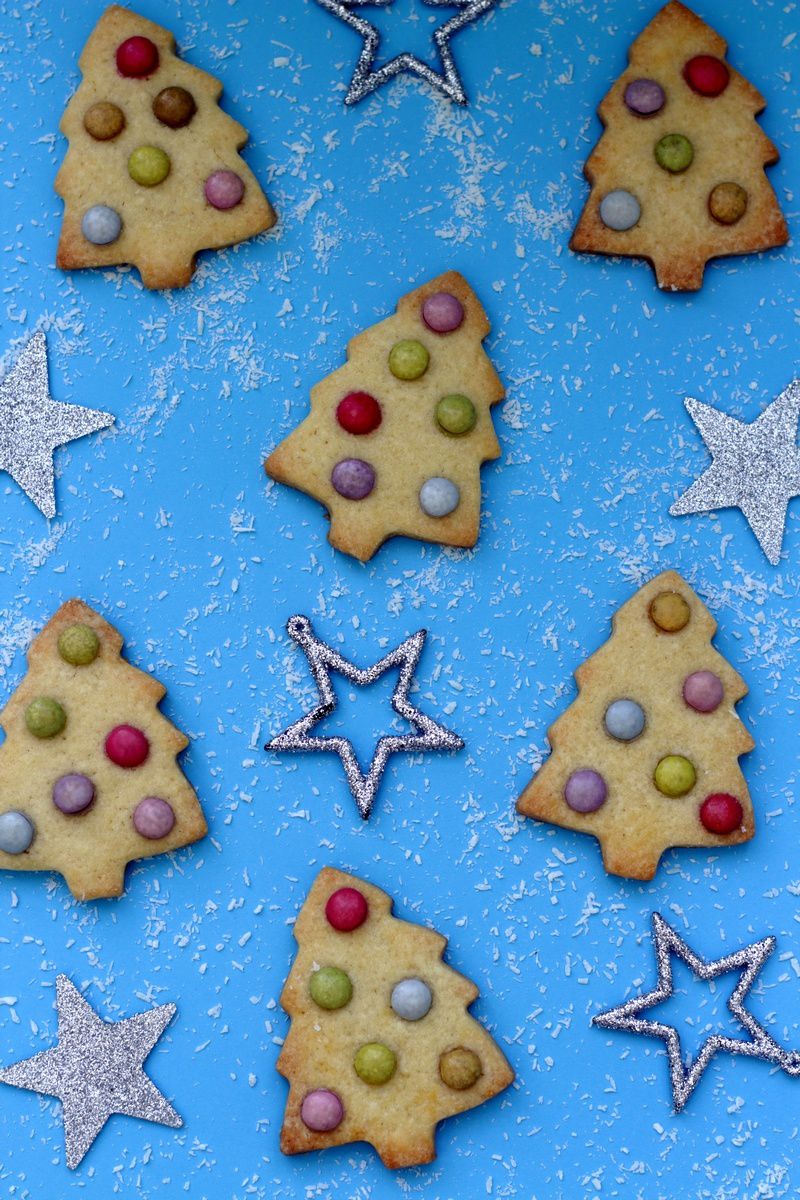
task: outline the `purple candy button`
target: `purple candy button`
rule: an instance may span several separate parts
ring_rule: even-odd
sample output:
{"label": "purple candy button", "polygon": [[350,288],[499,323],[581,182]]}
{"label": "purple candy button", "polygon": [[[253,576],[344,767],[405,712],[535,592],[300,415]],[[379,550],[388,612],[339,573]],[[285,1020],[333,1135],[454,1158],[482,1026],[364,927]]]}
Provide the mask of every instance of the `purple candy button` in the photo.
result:
{"label": "purple candy button", "polygon": [[684,681],[683,690],[683,697],[688,706],[701,713],[709,713],[714,711],[722,701],[724,694],[724,687],[719,677],[709,670],[702,670],[689,675]]}
{"label": "purple candy button", "polygon": [[170,804],[159,797],[150,796],[145,798],[139,803],[134,811],[132,820],[135,829],[142,837],[152,840],[158,840],[168,835],[175,824],[175,814]]}
{"label": "purple candy button", "polygon": [[600,809],[607,799],[607,787],[601,775],[590,769],[582,769],[573,773],[569,778],[564,789],[564,798],[569,807],[579,813],[590,813]]}
{"label": "purple candy button", "polygon": [[458,298],[450,293],[440,292],[433,294],[426,299],[423,305],[422,312],[423,319],[428,328],[435,332],[443,334],[451,332],[459,328],[464,318],[464,308]]}
{"label": "purple candy button", "polygon": [[317,1089],[307,1094],[302,1103],[301,1110],[301,1117],[306,1127],[315,1132],[329,1132],[335,1130],[341,1122],[344,1116],[344,1108],[341,1100],[335,1093],[327,1089]]}
{"label": "purple candy button", "polygon": [[244,184],[239,175],[229,170],[220,170],[211,174],[205,181],[204,190],[206,199],[214,208],[224,211],[236,207],[242,200],[244,193]]}
{"label": "purple candy button", "polygon": [[665,94],[663,88],[654,79],[640,78],[630,82],[625,89],[624,97],[625,103],[631,112],[640,116],[650,116],[659,112],[665,104]]}
{"label": "purple candy button", "polygon": [[331,474],[331,482],[336,491],[345,498],[353,500],[360,500],[366,498],[374,488],[376,480],[376,474],[374,468],[366,461],[354,458],[349,458],[339,461],[335,466]]}
{"label": "purple candy button", "polygon": [[95,788],[90,778],[80,773],[72,773],[61,776],[55,783],[52,790],[52,799],[55,806],[63,813],[67,815],[73,815],[83,812],[92,804],[95,796]]}

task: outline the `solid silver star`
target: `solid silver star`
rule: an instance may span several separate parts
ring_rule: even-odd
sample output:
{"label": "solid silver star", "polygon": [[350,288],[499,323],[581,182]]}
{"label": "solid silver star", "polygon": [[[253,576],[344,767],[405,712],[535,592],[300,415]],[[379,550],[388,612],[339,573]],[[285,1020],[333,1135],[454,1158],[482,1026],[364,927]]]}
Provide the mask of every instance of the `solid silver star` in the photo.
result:
{"label": "solid silver star", "polygon": [[53,517],[56,511],[54,481],[53,452],[57,447],[113,424],[115,417],[110,413],[55,401],[49,395],[46,338],[40,330],[32,336],[23,348],[10,372],[0,380],[0,469],[9,473],[46,517]]}
{"label": "solid silver star", "polygon": [[77,1167],[112,1114],[122,1114],[177,1128],[184,1124],[180,1117],[145,1073],[142,1065],[177,1010],[173,1004],[162,1005],[114,1024],[103,1021],[64,974],[57,976],[58,1046],[0,1071],[0,1082],[56,1097],[62,1102],[67,1166]]}
{"label": "solid silver star", "polygon": [[320,5],[359,33],[364,42],[344,103],[350,105],[357,103],[384,83],[403,71],[408,71],[416,74],[441,93],[458,104],[467,104],[467,98],[453,58],[450,40],[456,33],[491,9],[498,0],[423,0],[430,7],[458,7],[459,11],[435,29],[432,36],[440,58],[442,73],[438,72],[409,52],[400,53],[377,70],[372,70],[380,42],[380,33],[374,25],[351,11],[353,7],[389,7],[394,0],[316,0]]}
{"label": "solid silver star", "polygon": [[685,405],[712,456],[712,464],[670,508],[670,514],[676,516],[738,506],[744,514],[770,563],[775,566],[779,562],[789,499],[800,494],[800,449],[797,443],[798,421],[800,414],[800,380],[796,379],[749,425],[692,398],[686,398]]}
{"label": "solid silver star", "polygon": [[[358,668],[316,637],[306,616],[294,615],[287,622],[287,632],[305,653],[319,693],[320,704],[266,744],[265,749],[275,751],[333,751],[339,755],[343,763],[349,787],[364,821],[370,816],[375,795],[390,755],[398,751],[453,750],[463,748],[464,742],[459,736],[433,720],[411,703],[408,694],[426,637],[426,630],[420,630],[370,668]],[[335,710],[338,700],[329,675],[334,670],[358,686],[369,686],[388,670],[400,667],[398,680],[391,699],[393,709],[419,731],[414,734],[383,736],[378,741],[368,772],[362,773],[351,741],[342,736],[317,737],[307,735],[312,727]]]}
{"label": "solid silver star", "polygon": [[[658,967],[658,984],[653,990],[594,1017],[592,1023],[603,1028],[662,1038],[667,1046],[674,1107],[677,1113],[683,1109],[714,1054],[720,1051],[764,1060],[780,1067],[792,1076],[800,1076],[800,1054],[788,1051],[774,1041],[743,1003],[754,981],[775,947],[775,938],[771,936],[710,963],[700,959],[658,913],[652,913],[653,941]],[[700,980],[710,981],[729,971],[740,970],[743,974],[727,1002],[728,1009],[750,1035],[750,1041],[717,1034],[708,1036],[694,1062],[685,1067],[678,1031],[671,1025],[640,1018],[640,1013],[665,1001],[673,994],[672,955],[679,957]]]}

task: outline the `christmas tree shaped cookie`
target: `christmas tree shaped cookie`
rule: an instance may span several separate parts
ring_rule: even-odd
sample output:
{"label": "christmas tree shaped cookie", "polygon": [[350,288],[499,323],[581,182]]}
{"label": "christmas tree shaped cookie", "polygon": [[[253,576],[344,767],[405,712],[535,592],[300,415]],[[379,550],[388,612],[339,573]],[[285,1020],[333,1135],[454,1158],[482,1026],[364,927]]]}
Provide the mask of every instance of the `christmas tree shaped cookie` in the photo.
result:
{"label": "christmas tree shaped cookie", "polygon": [[436,932],[391,917],[391,899],[377,887],[328,867],[319,873],[294,927],[299,950],[280,1001],[293,1021],[277,1065],[291,1085],[281,1137],[281,1150],[291,1154],[359,1141],[371,1142],[387,1167],[400,1168],[429,1162],[435,1157],[434,1128],[444,1118],[475,1107],[504,1089],[513,1081],[513,1072],[491,1037],[466,1010],[479,994],[475,985],[442,963],[446,940]]}
{"label": "christmas tree shaped cookie", "polygon": [[121,656],[122,638],[112,626],[79,599],[66,602],[32,643],[28,657],[30,669],[0,715],[6,738],[0,749],[0,870],[55,870],[61,874],[77,899],[117,896],[123,891],[125,866],[130,861],[180,848],[203,837],[208,830],[196,796],[175,760],[189,742],[156,708],[166,691],[159,682],[128,664]]}
{"label": "christmas tree shaped cookie", "polygon": [[387,538],[399,534],[452,546],[471,547],[477,540],[480,516],[480,464],[500,455],[489,409],[504,397],[504,389],[481,345],[490,328],[482,306],[462,276],[450,271],[401,298],[396,314],[356,336],[348,345],[348,361],[311,390],[311,414],[265,461],[268,475],[312,495],[327,507],[331,520],[329,539],[334,546],[362,560],[369,559]]}
{"label": "christmas tree shaped cookie", "polygon": [[785,244],[788,238],[785,221],[763,168],[778,161],[778,152],[754,119],[765,108],[765,100],[748,81],[725,63],[726,42],[679,0],[673,0],[660,11],[630,48],[628,67],[603,100],[598,111],[606,129],[584,168],[592,190],[570,243],[572,250],[647,258],[654,266],[659,287],[670,290],[696,290],[701,287],[706,262],[715,257],[753,252]]}
{"label": "christmas tree shaped cookie", "polygon": [[218,106],[222,87],[217,79],[177,58],[172,33],[124,8],[112,5],[101,17],[79,60],[84,79],[67,107],[60,126],[70,145],[54,186],[66,203],[56,265],[64,269],[131,263],[137,267],[146,288],[184,287],[192,277],[196,254],[202,249],[217,248],[242,241],[272,227],[276,216],[251,171],[238,153],[247,140],[247,131]]}
{"label": "christmas tree shaped cookie", "polygon": [[754,742],[736,714],[735,705],[748,691],[742,679],[710,644],[717,628],[715,621],[689,585],[676,572],[665,572],[646,585],[614,615],[612,638],[576,670],[579,696],[548,732],[553,752],[518,799],[519,813],[597,837],[608,872],[637,879],[652,879],[663,851],[672,846],[724,847],[751,839],[754,831],[752,803],[737,758],[753,748]]}

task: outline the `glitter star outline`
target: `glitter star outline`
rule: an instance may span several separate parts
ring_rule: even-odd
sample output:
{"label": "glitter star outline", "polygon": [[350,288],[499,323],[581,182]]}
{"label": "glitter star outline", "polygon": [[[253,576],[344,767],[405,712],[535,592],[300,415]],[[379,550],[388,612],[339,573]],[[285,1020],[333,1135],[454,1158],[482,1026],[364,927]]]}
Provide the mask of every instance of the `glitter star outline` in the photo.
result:
{"label": "glitter star outline", "polygon": [[[0,1082],[58,1098],[62,1105],[67,1167],[74,1169],[78,1166],[111,1116],[120,1114],[176,1128],[182,1127],[183,1120],[144,1071],[143,1065],[177,1011],[174,1004],[160,1005],[140,1014],[114,1022],[104,1021],[66,975],[61,973],[56,979],[57,1045],[0,1071]],[[112,1074],[114,1085],[107,1085]]]}
{"label": "glitter star outline", "polygon": [[[287,631],[306,656],[318,692],[319,704],[265,744],[265,750],[277,752],[335,752],[341,759],[349,787],[363,821],[368,819],[389,757],[395,753],[462,749],[465,743],[461,737],[425,714],[411,702],[408,695],[427,635],[427,630],[419,630],[369,668],[359,668],[317,637],[307,617],[296,613],[287,621]],[[352,742],[341,735],[322,737],[309,735],[309,731],[337,708],[338,701],[331,679],[331,672],[336,672],[357,686],[368,686],[389,670],[399,667],[399,676],[391,698],[392,709],[419,731],[415,734],[383,735],[377,742],[368,772],[362,772]]]}
{"label": "glitter star outline", "polygon": [[379,30],[371,22],[351,11],[353,7],[389,8],[395,0],[316,0],[320,6],[359,33],[364,42],[344,102],[349,106],[356,104],[392,78],[405,71],[415,74],[454,103],[466,105],[467,97],[454,57],[450,41],[455,34],[494,8],[498,0],[424,0],[425,4],[433,8],[458,5],[460,11],[433,31],[432,37],[438,53],[442,70],[438,72],[411,52],[401,52],[377,70],[373,69],[381,39]]}
{"label": "glitter star outline", "polygon": [[800,379],[795,379],[763,411],[752,423],[743,422],[692,397],[685,399],[685,406],[712,457],[712,464],[670,507],[670,516],[680,516],[734,507],[739,507],[771,565],[776,566],[780,561],[789,501],[800,494],[800,450],[797,440],[800,411]]}
{"label": "glitter star outline", "polygon": [[0,379],[0,470],[8,473],[47,519],[56,516],[54,451],[61,446],[112,425],[116,418],[110,413],[54,400],[49,391],[47,343],[44,332],[38,330],[26,342],[7,374]]}
{"label": "glitter star outline", "polygon": [[[593,1017],[591,1023],[605,1029],[661,1038],[666,1044],[674,1109],[678,1114],[684,1108],[714,1055],[720,1051],[762,1060],[780,1067],[792,1077],[800,1077],[800,1053],[785,1050],[771,1037],[752,1013],[743,1004],[756,978],[775,948],[776,940],[772,935],[713,961],[705,961],[697,955],[658,912],[652,913],[652,935],[659,979],[652,990]],[[739,970],[743,973],[727,1002],[728,1009],[751,1037],[749,1041],[720,1034],[709,1035],[689,1068],[684,1066],[680,1036],[676,1027],[662,1022],[640,1018],[640,1013],[669,999],[674,993],[672,956],[682,959],[698,979],[709,982],[730,971]]]}

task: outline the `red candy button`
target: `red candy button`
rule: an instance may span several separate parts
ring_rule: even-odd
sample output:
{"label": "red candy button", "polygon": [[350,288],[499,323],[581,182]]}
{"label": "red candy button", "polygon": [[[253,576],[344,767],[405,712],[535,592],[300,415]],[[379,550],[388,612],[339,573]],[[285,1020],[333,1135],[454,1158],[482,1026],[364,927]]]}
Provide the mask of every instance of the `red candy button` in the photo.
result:
{"label": "red candy button", "polygon": [[350,932],[362,925],[368,916],[368,904],[362,893],[354,888],[346,887],[337,890],[330,897],[326,905],[325,912],[328,921],[334,929],[344,932]]}
{"label": "red candy button", "polygon": [[110,760],[117,765],[126,769],[138,767],[146,760],[149,754],[149,741],[142,731],[130,725],[120,725],[111,730],[105,741],[105,753]]}
{"label": "red candy button", "polygon": [[708,796],[701,805],[700,814],[701,823],[708,832],[719,835],[726,835],[731,833],[741,826],[743,814],[742,806],[736,797],[726,793],[716,793]]}
{"label": "red candy button", "polygon": [[730,75],[728,68],[720,59],[709,55],[700,55],[689,60],[684,69],[684,78],[691,89],[702,96],[715,97],[721,94],[728,86]]}
{"label": "red candy button", "polygon": [[351,392],[342,399],[337,408],[336,413],[337,419],[341,427],[350,434],[361,435],[370,433],[381,424],[382,416],[380,405],[372,396],[364,392]]}
{"label": "red candy button", "polygon": [[126,40],[119,45],[116,52],[116,63],[119,73],[125,77],[140,78],[150,75],[159,67],[159,53],[156,45],[148,38],[141,36],[135,36]]}

